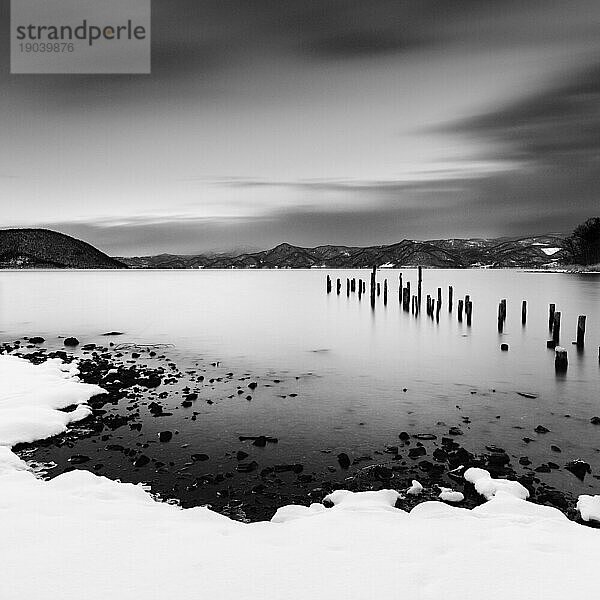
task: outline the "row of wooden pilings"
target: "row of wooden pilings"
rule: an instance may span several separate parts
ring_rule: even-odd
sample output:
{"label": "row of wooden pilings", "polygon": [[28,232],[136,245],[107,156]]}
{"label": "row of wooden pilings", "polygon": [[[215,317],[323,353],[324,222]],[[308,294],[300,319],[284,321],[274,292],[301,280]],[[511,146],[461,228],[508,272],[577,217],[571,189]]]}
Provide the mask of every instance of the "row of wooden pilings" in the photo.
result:
{"label": "row of wooden pilings", "polygon": [[[566,349],[560,345],[561,312],[556,310],[556,305],[552,302],[549,306],[549,330],[552,337],[547,342],[547,347],[555,350],[555,368],[557,372],[563,372],[567,370],[568,364],[568,354]],[[404,286],[402,273],[399,276],[399,301],[404,311],[417,315],[420,313],[422,301],[422,267],[418,267],[418,275],[417,294],[411,295],[411,285],[409,280]],[[442,305],[442,287],[437,287],[437,300],[430,295],[426,295],[426,315],[439,321],[439,316]],[[472,322],[472,302],[467,294],[464,299],[459,299],[457,305],[458,321],[463,322],[463,311],[468,327]],[[346,278],[346,293],[348,297],[358,289],[358,296],[360,300],[366,292],[366,282],[361,279]],[[586,321],[586,315],[579,315],[577,323],[576,340],[572,342],[579,350],[583,349],[585,341]],[[375,308],[375,298],[381,295],[381,283],[376,281],[377,267],[372,267],[370,279],[370,297],[371,307]],[[507,299],[501,299],[498,308],[498,328],[499,334],[503,332],[507,314]],[[521,322],[524,326],[527,321],[527,301],[523,299],[521,307]],[[448,311],[453,312],[453,286],[448,287]],[[387,306],[388,298],[388,282],[386,278],[383,283],[383,303]],[[342,288],[342,279],[336,278],[336,291],[339,296]],[[327,274],[327,294],[332,292],[332,278]],[[502,350],[508,350],[508,344],[502,344]],[[598,358],[600,363],[600,346],[598,352]]]}
{"label": "row of wooden pilings", "polygon": [[[398,300],[404,311],[417,315],[421,312],[422,300],[422,267],[418,267],[417,294],[411,294],[411,284],[408,280],[404,286],[402,273],[399,276]],[[428,294],[426,298],[426,315],[439,321],[439,316],[442,305],[442,289],[440,286],[437,290],[437,301]],[[463,322],[463,312],[468,326],[472,324],[472,313],[473,305],[468,294],[464,299],[458,299],[458,321]],[[358,290],[359,301],[366,292],[366,282],[361,279],[351,278],[346,278],[346,293],[347,297]],[[370,296],[371,308],[375,307],[376,297],[380,297],[382,290],[381,282],[376,281],[377,267],[373,267],[370,276]],[[453,299],[454,293],[453,286],[448,287],[448,302],[449,312],[453,312]],[[383,280],[383,304],[388,305],[388,279]],[[340,296],[342,288],[342,279],[336,278],[336,293]],[[326,285],[328,294],[332,292],[332,280],[328,274]]]}

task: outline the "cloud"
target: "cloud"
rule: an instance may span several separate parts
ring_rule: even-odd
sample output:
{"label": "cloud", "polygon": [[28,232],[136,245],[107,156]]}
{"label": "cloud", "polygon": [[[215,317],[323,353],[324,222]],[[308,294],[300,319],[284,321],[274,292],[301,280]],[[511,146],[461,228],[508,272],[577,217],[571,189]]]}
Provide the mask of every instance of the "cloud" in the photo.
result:
{"label": "cloud", "polygon": [[569,162],[573,158],[595,160],[600,147],[600,62],[570,76],[568,81],[562,81],[537,92],[530,96],[488,113],[456,122],[441,129],[446,132],[472,136],[493,142],[497,151],[491,158],[502,158],[511,157],[536,162]]}

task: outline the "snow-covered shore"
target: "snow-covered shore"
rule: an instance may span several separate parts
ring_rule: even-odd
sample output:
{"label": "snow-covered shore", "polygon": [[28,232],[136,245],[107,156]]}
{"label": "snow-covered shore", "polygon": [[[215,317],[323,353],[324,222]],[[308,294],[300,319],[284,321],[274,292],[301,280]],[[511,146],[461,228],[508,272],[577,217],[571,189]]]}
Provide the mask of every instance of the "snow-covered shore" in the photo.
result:
{"label": "snow-covered shore", "polygon": [[[347,599],[385,598],[439,598],[476,599],[596,597],[595,567],[600,553],[600,532],[569,521],[559,510],[527,502],[523,486],[491,479],[483,469],[468,469],[466,476],[489,501],[470,511],[438,502],[424,502],[408,513],[394,507],[400,495],[394,490],[355,493],[340,490],[328,496],[333,508],[319,504],[281,507],[271,522],[241,524],[204,508],[185,509],[156,501],[140,486],[116,482],[80,469],[65,473],[48,482],[38,479],[10,449],[15,443],[52,436],[90,413],[84,403],[103,390],[77,381],[76,367],[52,360],[37,366],[16,357],[1,355],[0,360],[0,561],[0,599],[23,600],[45,596],[67,600],[189,598],[286,599],[343,597]],[[596,514],[598,501],[584,500],[585,510]],[[67,413],[59,409],[77,406]]]}

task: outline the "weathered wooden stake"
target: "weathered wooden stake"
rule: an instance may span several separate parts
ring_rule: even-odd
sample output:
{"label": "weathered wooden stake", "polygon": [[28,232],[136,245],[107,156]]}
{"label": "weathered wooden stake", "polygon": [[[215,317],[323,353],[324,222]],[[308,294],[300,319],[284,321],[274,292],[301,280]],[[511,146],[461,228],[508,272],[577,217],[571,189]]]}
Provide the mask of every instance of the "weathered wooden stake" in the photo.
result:
{"label": "weathered wooden stake", "polygon": [[377,296],[380,296],[380,284],[378,281],[376,284],[376,290]]}
{"label": "weathered wooden stake", "polygon": [[426,313],[429,317],[431,314],[431,296],[429,295],[427,295],[426,302]]}
{"label": "weathered wooden stake", "polygon": [[581,314],[578,318],[577,331],[576,343],[577,347],[581,348],[584,346],[584,342],[586,325],[586,316]]}
{"label": "weathered wooden stake", "polygon": [[555,306],[554,302],[549,305],[549,330],[552,331],[554,323]]}
{"label": "weathered wooden stake", "polygon": [[458,321],[461,322],[462,322],[463,318],[463,306],[464,302],[463,299],[459,299],[458,304]]}
{"label": "weathered wooden stake", "polygon": [[409,309],[409,297],[410,299],[409,292],[409,288],[408,286],[403,289],[403,293],[402,306],[404,311],[408,311]]}
{"label": "weathered wooden stake", "polygon": [[341,279],[339,278],[337,278],[337,283],[336,287],[337,295],[340,295],[341,289]]}
{"label": "weathered wooden stake", "polygon": [[363,292],[364,292],[363,285],[363,281],[360,279],[359,278],[358,285],[358,299],[361,300]]}
{"label": "weathered wooden stake", "polygon": [[373,266],[371,275],[370,286],[370,295],[371,305],[373,309],[375,305],[376,282],[376,270],[377,270],[376,266]]}
{"label": "weathered wooden stake", "polygon": [[555,370],[559,372],[563,372],[567,370],[568,365],[568,361],[567,350],[559,346],[555,347]]}
{"label": "weathered wooden stake", "polygon": [[442,301],[442,291],[441,287],[438,287],[437,294],[437,310],[439,311],[440,307],[441,309]]}
{"label": "weathered wooden stake", "polygon": [[472,302],[469,300],[465,305],[465,309],[467,321],[467,325],[471,327],[472,317]]}
{"label": "weathered wooden stake", "polygon": [[418,268],[418,286],[417,295],[419,307],[421,306],[422,294],[421,289],[422,291],[422,268],[420,265]]}
{"label": "weathered wooden stake", "polygon": [[384,305],[387,305],[388,293],[388,283],[386,278],[384,281],[384,289],[383,296]]}
{"label": "weathered wooden stake", "polygon": [[521,312],[522,324],[525,325],[527,320],[527,303],[524,299],[522,302],[522,310]]}
{"label": "weathered wooden stake", "polygon": [[552,341],[556,345],[558,345],[560,337],[561,315],[561,311],[555,311],[553,317]]}
{"label": "weathered wooden stake", "polygon": [[330,292],[331,294],[332,286],[331,279],[329,275],[327,275],[327,280],[326,287],[328,295]]}
{"label": "weathered wooden stake", "polygon": [[403,290],[402,299],[403,310],[407,312],[410,310],[410,300],[411,296],[410,291],[410,281],[409,283],[408,281],[406,286]]}
{"label": "weathered wooden stake", "polygon": [[351,283],[351,292],[353,292],[353,294],[356,290],[356,279],[354,278],[352,278]]}
{"label": "weathered wooden stake", "polygon": [[498,311],[497,323],[498,325],[498,332],[501,333],[503,332],[503,328],[504,322],[502,310],[503,308],[502,301],[499,302]]}
{"label": "weathered wooden stake", "polygon": [[348,298],[350,294],[350,280],[348,277],[346,280],[346,294]]}
{"label": "weathered wooden stake", "polygon": [[450,285],[448,291],[448,298],[449,308],[449,312],[452,312],[453,308],[453,286]]}
{"label": "weathered wooden stake", "polygon": [[399,300],[399,303],[402,303],[403,299],[403,277],[402,272],[399,276],[399,292],[398,296]]}
{"label": "weathered wooden stake", "polygon": [[371,275],[370,288],[370,300],[371,306],[374,310],[375,304],[376,282],[376,273],[377,267],[373,266]]}

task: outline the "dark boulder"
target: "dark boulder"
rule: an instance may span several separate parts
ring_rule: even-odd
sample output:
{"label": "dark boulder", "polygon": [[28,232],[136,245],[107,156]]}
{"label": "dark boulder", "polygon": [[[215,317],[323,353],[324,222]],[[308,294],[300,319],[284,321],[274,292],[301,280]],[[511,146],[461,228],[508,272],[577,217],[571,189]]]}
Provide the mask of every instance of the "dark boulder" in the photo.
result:
{"label": "dark boulder", "polygon": [[150,462],[150,458],[142,453],[134,462],[134,467],[138,468],[142,467],[146,465]]}
{"label": "dark boulder", "polygon": [[351,463],[350,459],[348,455],[348,454],[342,452],[337,455],[338,462],[341,468],[344,469],[348,469]]}
{"label": "dark boulder", "polygon": [[73,455],[68,459],[71,464],[81,464],[89,461],[90,457],[85,455],[81,455],[77,454],[79,455]]}
{"label": "dark boulder", "polygon": [[568,462],[565,466],[566,469],[573,474],[582,481],[584,480],[586,474],[591,474],[591,469],[590,464],[580,459]]}
{"label": "dark boulder", "polygon": [[408,454],[410,458],[417,458],[421,456],[426,455],[426,450],[424,447],[420,446],[421,447],[415,447],[410,449]]}

